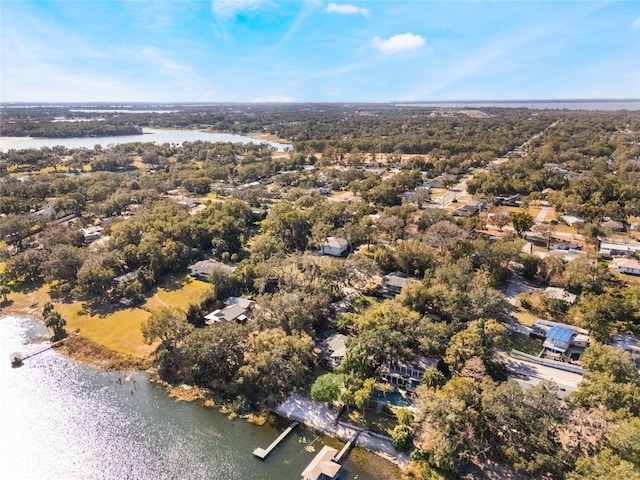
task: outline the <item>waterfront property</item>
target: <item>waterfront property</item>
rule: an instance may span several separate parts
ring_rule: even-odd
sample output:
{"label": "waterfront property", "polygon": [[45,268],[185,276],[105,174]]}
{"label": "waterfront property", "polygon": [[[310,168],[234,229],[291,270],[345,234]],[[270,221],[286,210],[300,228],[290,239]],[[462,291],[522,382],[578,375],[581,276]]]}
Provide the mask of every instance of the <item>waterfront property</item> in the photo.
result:
{"label": "waterfront property", "polygon": [[380,379],[387,382],[394,387],[399,387],[411,392],[415,391],[416,387],[420,385],[423,376],[427,368],[437,365],[438,361],[437,359],[420,356],[416,356],[411,362],[391,362],[381,368],[379,374]]}
{"label": "waterfront property", "polygon": [[235,321],[243,323],[249,318],[255,306],[255,302],[249,298],[243,297],[229,297],[225,302],[227,306],[225,308],[216,310],[208,314],[204,318],[207,325],[223,321]]}
{"label": "waterfront property", "polygon": [[341,469],[341,465],[333,460],[338,453],[337,449],[325,445],[302,473],[302,480],[333,480],[337,479]]}
{"label": "waterfront property", "polygon": [[347,336],[337,333],[333,333],[322,343],[323,355],[332,368],[336,368],[342,361],[346,353],[346,348]]}

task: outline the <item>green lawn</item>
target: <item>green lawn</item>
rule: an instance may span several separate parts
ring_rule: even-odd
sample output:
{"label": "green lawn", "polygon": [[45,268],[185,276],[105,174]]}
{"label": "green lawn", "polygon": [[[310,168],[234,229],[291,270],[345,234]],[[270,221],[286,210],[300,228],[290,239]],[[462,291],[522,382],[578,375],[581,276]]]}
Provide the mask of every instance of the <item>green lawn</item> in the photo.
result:
{"label": "green lawn", "polygon": [[512,332],[509,338],[508,349],[511,350],[516,350],[533,355],[538,355],[542,348],[543,339],[533,338],[518,332]]}

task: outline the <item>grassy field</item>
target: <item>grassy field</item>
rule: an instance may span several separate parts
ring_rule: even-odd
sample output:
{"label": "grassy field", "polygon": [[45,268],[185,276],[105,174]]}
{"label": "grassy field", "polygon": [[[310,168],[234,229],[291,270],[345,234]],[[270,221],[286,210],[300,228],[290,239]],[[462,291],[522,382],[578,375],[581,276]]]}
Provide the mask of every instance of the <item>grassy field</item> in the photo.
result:
{"label": "grassy field", "polygon": [[140,358],[147,357],[156,347],[145,344],[141,331],[141,324],[151,315],[148,311],[138,308],[118,310],[108,313],[82,314],[83,306],[81,302],[73,302],[56,304],[56,308],[67,321],[66,329],[70,332],[80,329],[81,335],[98,344],[116,352]]}
{"label": "grassy field", "polygon": [[201,302],[212,289],[212,285],[206,282],[194,279],[184,273],[179,275],[168,275],[151,293],[142,307],[146,310],[153,311],[165,306],[170,306],[179,308],[186,311],[189,304]]}
{"label": "grassy field", "polygon": [[[90,312],[81,301],[53,301],[54,305],[67,322],[66,328],[69,333],[80,328],[81,336],[115,352],[141,359],[149,356],[156,347],[145,344],[141,331],[141,324],[156,310],[164,306],[172,306],[186,310],[189,304],[200,302],[212,287],[209,283],[195,280],[184,274],[168,276],[158,287],[152,290],[144,303],[136,308],[122,308],[118,305],[105,304]],[[9,305],[3,309],[3,313],[12,312],[40,316],[44,304],[50,300],[48,284],[37,288],[22,292],[12,292],[9,296]]]}
{"label": "grassy field", "polygon": [[533,338],[518,332],[512,332],[509,338],[509,344],[508,346],[509,350],[516,350],[532,355],[538,355],[542,348],[543,340],[538,338]]}

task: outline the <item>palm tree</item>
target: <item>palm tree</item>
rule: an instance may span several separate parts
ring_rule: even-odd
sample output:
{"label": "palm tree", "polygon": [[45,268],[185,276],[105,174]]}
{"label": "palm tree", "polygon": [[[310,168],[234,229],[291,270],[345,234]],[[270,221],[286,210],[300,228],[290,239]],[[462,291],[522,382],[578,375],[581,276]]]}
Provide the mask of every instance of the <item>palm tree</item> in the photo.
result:
{"label": "palm tree", "polygon": [[8,301],[8,295],[10,292],[11,291],[9,287],[5,285],[0,285],[0,294],[3,298],[3,303],[7,303]]}
{"label": "palm tree", "polygon": [[53,309],[45,319],[45,325],[53,331],[53,338],[56,339],[62,338],[66,333],[64,329],[66,322],[59,312]]}

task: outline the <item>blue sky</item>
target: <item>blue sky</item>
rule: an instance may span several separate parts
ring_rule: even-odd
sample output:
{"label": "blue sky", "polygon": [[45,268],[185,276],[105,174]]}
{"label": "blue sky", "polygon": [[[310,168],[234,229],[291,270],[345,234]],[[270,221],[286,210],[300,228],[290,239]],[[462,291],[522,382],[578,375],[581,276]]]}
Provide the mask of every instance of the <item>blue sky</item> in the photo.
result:
{"label": "blue sky", "polygon": [[314,101],[325,102],[423,100],[607,98],[640,98],[640,0],[595,2],[583,1],[400,1],[348,2],[253,0],[173,1],[0,1],[0,101],[125,101],[173,102]]}

